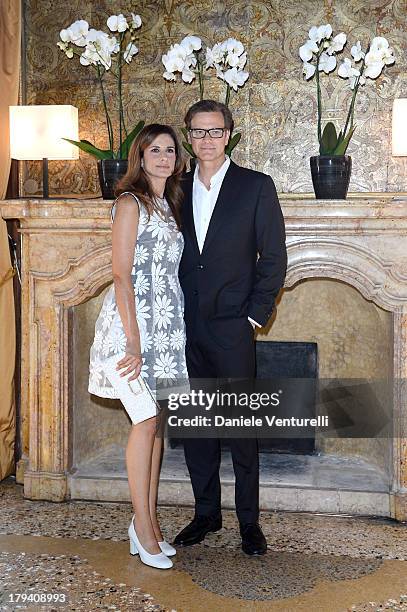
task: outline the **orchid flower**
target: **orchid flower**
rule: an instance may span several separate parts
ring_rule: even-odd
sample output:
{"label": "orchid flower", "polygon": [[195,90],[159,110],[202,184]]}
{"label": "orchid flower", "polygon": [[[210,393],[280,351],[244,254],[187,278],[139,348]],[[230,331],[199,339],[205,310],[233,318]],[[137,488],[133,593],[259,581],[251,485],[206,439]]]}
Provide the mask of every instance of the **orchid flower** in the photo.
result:
{"label": "orchid flower", "polygon": [[[204,72],[213,69],[217,77],[226,84],[225,105],[229,104],[231,91],[238,92],[239,87],[243,87],[249,76],[248,72],[244,70],[247,62],[247,54],[242,43],[238,40],[231,37],[221,42],[215,43],[212,48],[208,46],[203,47],[201,38],[191,35],[186,37],[179,43],[173,44],[166,53],[162,55],[162,60],[165,70],[163,74],[164,79],[170,82],[176,82],[177,78],[176,73],[180,73],[182,81],[189,84],[198,76],[200,95],[202,101],[204,94]],[[242,134],[236,133],[230,140],[225,151],[229,156],[240,139]],[[195,156],[189,143],[185,141],[183,145],[190,155]]]}
{"label": "orchid flower", "polygon": [[326,50],[329,55],[342,51],[346,42],[347,38],[345,33],[342,32],[334,37],[332,41],[329,45]]}
{"label": "orchid flower", "polygon": [[318,27],[314,25],[309,31],[309,40],[319,43],[324,39],[329,39],[332,34],[332,28],[330,24],[325,24],[327,25],[322,25]]}
{"label": "orchid flower", "polygon": [[129,42],[124,52],[123,57],[126,63],[130,63],[134,55],[138,53],[138,49],[136,45],[133,44],[135,43]]}
{"label": "orchid flower", "polygon": [[85,20],[78,20],[73,23],[66,29],[60,30],[60,37],[63,42],[70,42],[76,45],[81,47],[86,46],[86,37],[88,33],[89,29],[89,23]]}
{"label": "orchid flower", "polygon": [[141,27],[142,23],[141,17],[137,14],[131,13],[132,21],[131,19],[130,26],[128,26],[132,29],[137,29]]}
{"label": "orchid flower", "polygon": [[344,154],[355,129],[353,120],[355,101],[358,89],[366,84],[366,78],[375,79],[379,76],[386,65],[390,65],[395,62],[394,51],[390,47],[386,38],[378,36],[373,38],[369,47],[365,53],[362,49],[359,39],[351,48],[350,53],[355,63],[362,61],[360,69],[356,68],[352,63],[351,59],[345,58],[338,69],[338,76],[348,80],[350,88],[353,92],[351,101],[344,128],[337,136],[333,122],[327,122],[323,134],[321,127],[322,106],[321,99],[320,72],[328,74],[335,70],[337,63],[336,55],[342,52],[347,42],[347,35],[343,31],[332,38],[332,28],[329,24],[318,26],[313,26],[308,33],[308,40],[299,49],[299,54],[303,64],[303,74],[305,79],[309,80],[316,76],[317,92],[318,124],[318,138],[320,145],[320,154]]}
{"label": "orchid flower", "polygon": [[327,74],[333,71],[336,67],[336,57],[324,52],[325,53],[322,53],[319,59],[319,71],[323,71]]}
{"label": "orchid flower", "polygon": [[236,66],[231,68],[224,73],[223,77],[225,81],[234,91],[238,91],[238,87],[242,87],[248,78],[249,77],[249,73],[241,70],[239,71]]}
{"label": "orchid flower", "polygon": [[193,53],[193,51],[198,51],[200,50],[202,46],[202,42],[200,38],[196,36],[187,36],[181,41],[180,45],[186,49],[187,53],[187,55],[189,55]]}
{"label": "orchid flower", "polygon": [[315,73],[316,67],[313,65],[307,62],[304,62],[303,67],[303,73],[305,76],[306,80],[308,80],[313,77],[313,76]]}
{"label": "orchid flower", "polygon": [[242,43],[234,38],[229,38],[220,43],[216,43],[212,48],[208,47],[203,51],[202,46],[202,41],[199,37],[190,35],[186,37],[178,44],[173,44],[167,52],[161,57],[165,70],[163,77],[168,81],[176,81],[176,72],[181,73],[181,77],[184,82],[191,83],[197,74],[199,78],[200,96],[203,100],[203,71],[213,68],[218,78],[226,82],[227,86],[226,99],[226,105],[229,101],[230,89],[237,91],[239,87],[243,86],[248,77],[248,73],[243,70],[247,62],[247,54]]}
{"label": "orchid flower", "polygon": [[107,23],[108,28],[113,32],[124,32],[129,26],[126,19],[123,15],[124,14],[120,14],[118,15],[113,15],[108,18]]}
{"label": "orchid flower", "polygon": [[362,50],[360,41],[358,40],[355,45],[351,47],[351,54],[355,61],[356,62],[358,62],[365,57],[365,53]]}
{"label": "orchid flower", "polygon": [[[139,52],[135,42],[135,30],[141,27],[142,22],[139,15],[132,13],[128,19],[122,13],[109,16],[106,22],[109,33],[99,30],[90,27],[88,22],[84,20],[77,20],[68,27],[60,31],[60,39],[56,44],[65,54],[70,59],[75,55],[79,57],[79,63],[83,66],[91,66],[96,71],[101,90],[109,142],[109,150],[103,150],[96,147],[87,141],[70,141],[84,151],[100,159],[117,158],[126,160],[130,145],[145,123],[140,121],[133,130],[128,133],[125,125],[122,94],[122,71],[124,66],[131,63],[134,56]],[[106,74],[110,74],[116,81],[117,85],[119,136],[119,149],[115,151],[113,129],[105,93],[105,86],[104,82]],[[114,37],[111,33],[116,33]]]}
{"label": "orchid flower", "polygon": [[316,41],[310,40],[308,40],[304,45],[300,47],[299,54],[303,62],[307,62],[311,60],[313,56],[313,54],[318,52],[318,45]]}

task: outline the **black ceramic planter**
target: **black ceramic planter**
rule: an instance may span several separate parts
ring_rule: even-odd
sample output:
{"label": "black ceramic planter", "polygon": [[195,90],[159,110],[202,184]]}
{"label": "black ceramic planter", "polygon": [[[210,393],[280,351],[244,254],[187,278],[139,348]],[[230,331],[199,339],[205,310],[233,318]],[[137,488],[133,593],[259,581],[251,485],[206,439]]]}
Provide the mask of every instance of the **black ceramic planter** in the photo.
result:
{"label": "black ceramic planter", "polygon": [[346,199],[351,174],[352,162],[351,157],[347,155],[333,156],[324,156],[311,156],[310,161],[311,173],[316,199]]}
{"label": "black ceramic planter", "polygon": [[104,160],[98,160],[97,164],[98,166],[98,170],[99,180],[103,198],[109,200],[114,198],[114,189],[117,181],[127,172],[128,160],[106,159]]}

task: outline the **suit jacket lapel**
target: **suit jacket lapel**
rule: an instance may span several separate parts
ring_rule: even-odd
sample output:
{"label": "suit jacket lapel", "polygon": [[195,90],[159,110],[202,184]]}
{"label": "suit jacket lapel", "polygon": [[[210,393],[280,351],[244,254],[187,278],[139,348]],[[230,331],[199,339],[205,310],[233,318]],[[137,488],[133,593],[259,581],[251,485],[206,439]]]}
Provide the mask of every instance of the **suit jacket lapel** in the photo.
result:
{"label": "suit jacket lapel", "polygon": [[[238,190],[238,183],[236,175],[237,174],[238,166],[231,161],[230,165],[225,175],[212,215],[202,250],[202,254],[204,254],[217,232],[227,220],[228,216],[233,214],[234,205]],[[192,209],[192,197],[191,199],[191,211]]]}
{"label": "suit jacket lapel", "polygon": [[188,233],[193,246],[199,253],[199,249],[196,234],[194,221],[193,214],[193,172],[190,172],[184,179],[185,182],[183,186],[184,193],[183,212],[184,231]]}

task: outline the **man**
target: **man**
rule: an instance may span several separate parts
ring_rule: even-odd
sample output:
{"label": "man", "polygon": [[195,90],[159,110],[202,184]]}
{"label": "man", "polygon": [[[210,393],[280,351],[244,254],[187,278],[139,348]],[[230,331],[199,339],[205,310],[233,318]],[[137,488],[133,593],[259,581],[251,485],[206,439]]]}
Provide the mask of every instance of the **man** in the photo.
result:
{"label": "man", "polygon": [[[232,114],[225,105],[211,100],[203,100],[193,105],[187,112],[185,120],[190,142],[197,159],[196,170],[187,174],[184,183],[183,228],[185,245],[179,272],[181,285],[185,296],[186,350],[187,365],[190,378],[255,378],[254,326],[264,326],[272,313],[275,299],[283,284],[286,268],[285,232],[283,219],[274,184],[270,176],[238,166],[224,155],[233,127]],[[207,533],[221,529],[220,439],[184,439],[184,449],[195,498],[195,519],[176,536],[175,544],[188,546],[202,541]],[[250,555],[266,553],[267,543],[258,523],[259,509],[259,479],[258,446],[256,439],[231,439],[230,444],[236,481],[235,490],[236,511],[240,526],[243,551]]]}

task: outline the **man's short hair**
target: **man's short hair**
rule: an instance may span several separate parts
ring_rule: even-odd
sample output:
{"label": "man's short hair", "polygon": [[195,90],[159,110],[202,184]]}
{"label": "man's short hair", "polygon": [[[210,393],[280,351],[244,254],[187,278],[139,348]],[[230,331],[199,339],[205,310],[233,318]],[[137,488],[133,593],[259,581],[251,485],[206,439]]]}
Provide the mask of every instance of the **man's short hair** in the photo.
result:
{"label": "man's short hair", "polygon": [[228,107],[224,104],[214,100],[201,100],[192,105],[187,112],[184,119],[187,129],[191,129],[191,123],[192,119],[197,113],[208,112],[219,112],[223,115],[224,119],[225,128],[229,130],[232,133],[234,125],[232,114]]}

